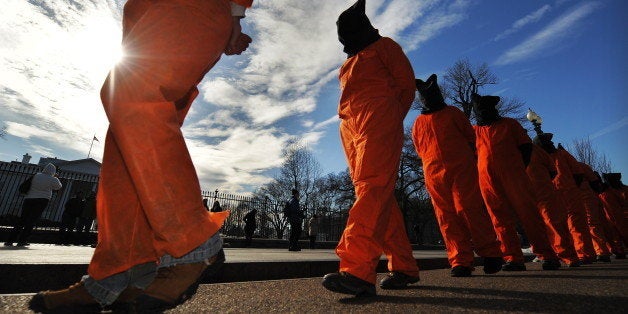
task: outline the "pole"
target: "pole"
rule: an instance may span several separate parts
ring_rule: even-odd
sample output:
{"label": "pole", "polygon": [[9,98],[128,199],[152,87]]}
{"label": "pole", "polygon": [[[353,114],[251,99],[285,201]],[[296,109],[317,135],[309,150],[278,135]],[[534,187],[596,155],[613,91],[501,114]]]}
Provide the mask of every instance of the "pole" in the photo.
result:
{"label": "pole", "polygon": [[93,145],[95,137],[95,133],[94,135],[91,142],[89,151],[87,157],[88,159],[90,156]]}

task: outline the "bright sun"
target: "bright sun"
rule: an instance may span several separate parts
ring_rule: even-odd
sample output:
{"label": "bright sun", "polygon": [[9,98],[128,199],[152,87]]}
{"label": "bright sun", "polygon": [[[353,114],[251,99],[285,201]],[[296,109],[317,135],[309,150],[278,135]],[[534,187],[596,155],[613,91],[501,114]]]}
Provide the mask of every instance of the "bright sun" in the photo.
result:
{"label": "bright sun", "polygon": [[79,66],[91,74],[101,76],[106,73],[118,62],[123,58],[123,53],[121,47],[121,30],[118,21],[110,17],[95,17],[88,19],[84,29],[76,34],[76,42],[74,46],[77,51],[79,60],[75,60],[79,63]]}

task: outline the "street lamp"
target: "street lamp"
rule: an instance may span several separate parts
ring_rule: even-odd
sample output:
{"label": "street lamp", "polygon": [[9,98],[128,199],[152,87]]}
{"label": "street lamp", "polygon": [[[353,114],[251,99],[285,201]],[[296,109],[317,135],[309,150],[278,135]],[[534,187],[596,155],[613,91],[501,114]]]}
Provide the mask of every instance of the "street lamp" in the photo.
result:
{"label": "street lamp", "polygon": [[535,132],[539,135],[543,134],[541,127],[542,122],[542,118],[536,113],[529,108],[529,110],[527,113],[526,118],[533,124]]}

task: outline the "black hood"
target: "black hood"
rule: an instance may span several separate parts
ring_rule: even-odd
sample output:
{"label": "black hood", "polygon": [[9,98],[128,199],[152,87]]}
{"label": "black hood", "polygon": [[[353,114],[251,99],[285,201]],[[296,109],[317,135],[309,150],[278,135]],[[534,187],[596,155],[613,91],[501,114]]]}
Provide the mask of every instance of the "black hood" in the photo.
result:
{"label": "black hood", "polygon": [[447,107],[437,82],[437,74],[432,74],[425,82],[420,79],[416,79],[415,82],[416,86],[421,98],[422,107],[421,108],[421,113],[425,114],[435,112]]}
{"label": "black hood", "polygon": [[533,140],[533,143],[542,147],[546,152],[551,153],[555,152],[557,150],[552,141],[553,135],[552,133],[542,133],[542,134],[535,136]]}
{"label": "black hood", "polygon": [[365,13],[365,0],[358,0],[355,4],[340,14],[340,15],[336,23],[337,27],[339,41],[344,45],[343,51],[350,57],[355,55],[369,45],[381,38],[377,30],[371,24]]}
{"label": "black hood", "polygon": [[603,173],[603,177],[606,183],[608,183],[612,188],[619,189],[623,187],[623,184],[621,180],[621,173]]}
{"label": "black hood", "polygon": [[500,97],[488,95],[484,96],[474,93],[472,95],[473,110],[475,115],[476,121],[478,126],[484,126],[489,125],[501,118],[496,107],[500,100]]}

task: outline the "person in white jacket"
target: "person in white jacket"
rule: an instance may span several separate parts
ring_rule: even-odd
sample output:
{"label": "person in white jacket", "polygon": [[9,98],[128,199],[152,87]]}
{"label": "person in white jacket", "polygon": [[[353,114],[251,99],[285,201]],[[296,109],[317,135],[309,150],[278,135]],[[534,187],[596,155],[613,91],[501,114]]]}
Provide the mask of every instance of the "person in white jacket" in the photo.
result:
{"label": "person in white jacket", "polygon": [[22,209],[18,223],[13,229],[4,245],[7,246],[13,246],[13,242],[17,242],[17,246],[28,246],[27,241],[37,220],[38,220],[51,199],[53,190],[58,190],[63,186],[56,176],[56,168],[53,164],[48,163],[41,172],[37,173],[33,176],[32,182],[29,190],[24,198]]}

